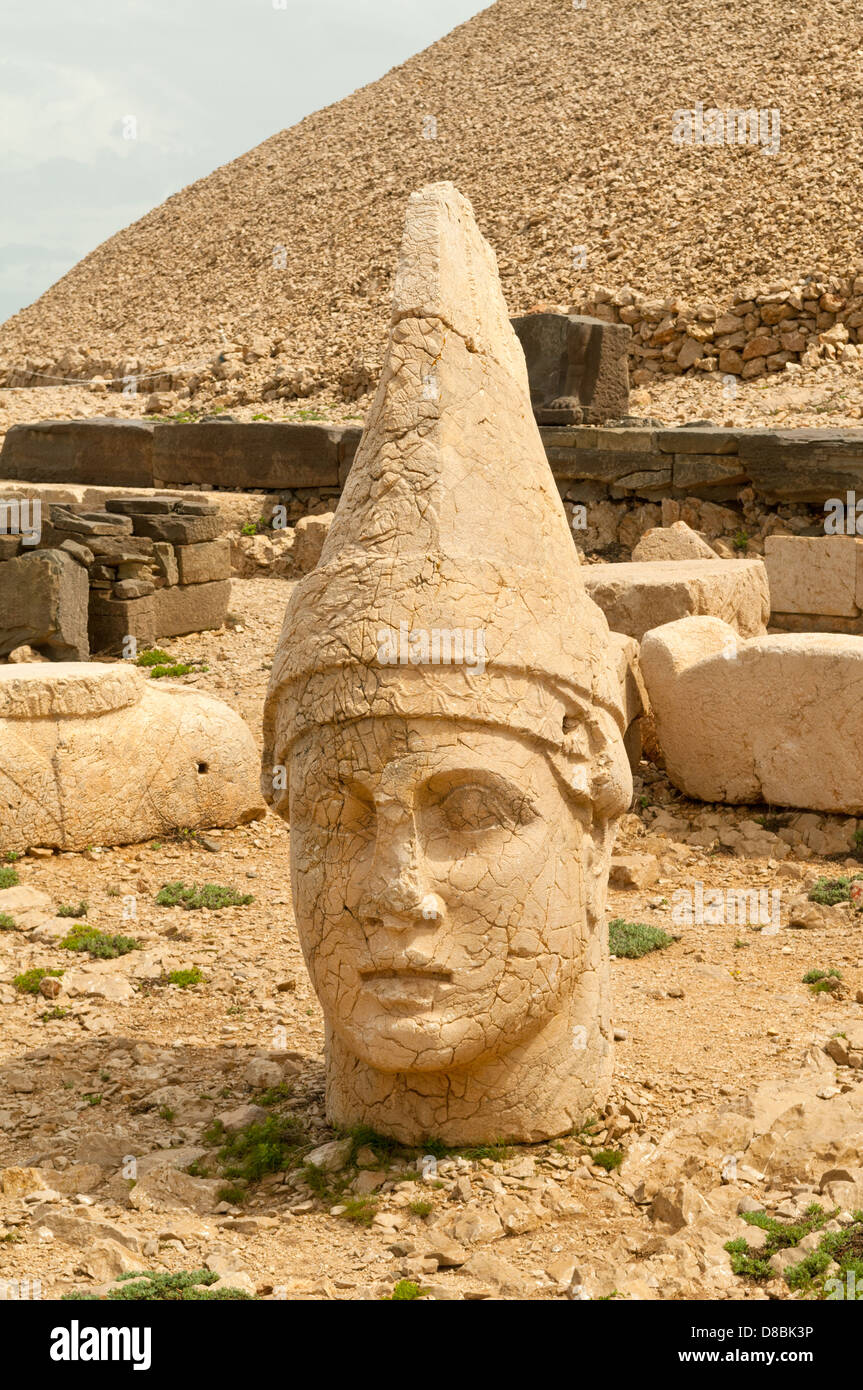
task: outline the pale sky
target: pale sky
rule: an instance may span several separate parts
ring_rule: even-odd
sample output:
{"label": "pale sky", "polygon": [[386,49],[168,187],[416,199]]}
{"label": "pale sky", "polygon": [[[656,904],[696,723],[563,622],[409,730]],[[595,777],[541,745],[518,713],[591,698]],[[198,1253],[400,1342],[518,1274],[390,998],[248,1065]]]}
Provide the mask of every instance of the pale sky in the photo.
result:
{"label": "pale sky", "polygon": [[[86,253],[175,192],[309,114],[377,78],[488,6],[490,0],[0,0],[0,322],[38,297]],[[134,118],[136,139],[124,138],[129,116]]]}

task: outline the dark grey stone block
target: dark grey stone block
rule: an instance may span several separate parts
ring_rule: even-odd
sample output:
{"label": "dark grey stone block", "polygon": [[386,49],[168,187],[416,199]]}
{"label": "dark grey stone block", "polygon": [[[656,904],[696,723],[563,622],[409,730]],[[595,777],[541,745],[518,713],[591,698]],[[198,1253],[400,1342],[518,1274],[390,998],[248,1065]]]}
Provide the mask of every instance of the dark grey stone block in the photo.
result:
{"label": "dark grey stone block", "polygon": [[540,424],[591,423],[627,415],[629,405],[628,351],[632,331],[626,326],[584,316],[547,313],[513,318],[512,324],[520,340],[526,358],[532,406]]}
{"label": "dark grey stone block", "polygon": [[153,487],[152,455],[154,424],[148,421],[126,421],[96,417],[88,420],[48,421],[12,426],[6,434],[0,459],[0,475],[7,479],[32,482]]}

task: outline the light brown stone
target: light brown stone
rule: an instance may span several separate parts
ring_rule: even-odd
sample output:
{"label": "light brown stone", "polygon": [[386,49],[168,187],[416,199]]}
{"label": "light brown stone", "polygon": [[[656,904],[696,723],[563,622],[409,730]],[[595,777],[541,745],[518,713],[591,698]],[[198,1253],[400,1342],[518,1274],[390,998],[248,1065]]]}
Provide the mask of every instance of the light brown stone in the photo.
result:
{"label": "light brown stone", "polygon": [[612,629],[640,640],[648,630],[687,616],[709,615],[718,617],[731,625],[745,638],[765,632],[769,611],[769,596],[766,572],[760,560],[709,561],[708,560],[638,562],[584,566],[582,571],[587,592],[603,611]]}
{"label": "light brown stone", "polygon": [[308,574],[317,565],[335,513],[329,512],[321,514],[302,517],[296,524],[293,535],[292,564],[294,573],[300,575]]}
{"label": "light brown stone", "polygon": [[768,536],[765,541],[765,563],[770,588],[771,608],[778,613],[827,615],[852,618],[858,617],[863,606],[863,540],[853,536]]}
{"label": "light brown stone", "polygon": [[140,671],[129,664],[59,663],[0,667],[0,851],[21,851],[35,845],[69,850],[142,841],[180,827],[203,829],[246,822],[264,811],[257,791],[256,756],[252,736],[242,719],[220,700],[165,683],[151,685]]}
{"label": "light brown stone", "polygon": [[656,527],[646,531],[632,553],[632,561],[637,562],[652,561],[713,560],[718,561],[719,557],[703,539],[683,521],[677,521],[666,527]]}
{"label": "light brown stone", "polygon": [[[290,820],[294,903],[303,950],[327,1023],[327,1116],[337,1125],[365,1124],[410,1144],[434,1134],[450,1144],[487,1141],[502,1134],[527,1142],[566,1132],[601,1107],[612,1065],[605,893],[614,825],[631,798],[619,677],[604,617],[586,596],[567,521],[531,410],[524,356],[510,325],[492,251],[478,232],[469,203],[448,183],[415,193],[409,204],[385,363],[364,434],[316,569],[298,582],[289,603],[265,706],[262,786],[278,812]],[[470,1237],[465,1227],[446,1232],[462,1243]]]}
{"label": "light brown stone", "polygon": [[212,541],[189,545],[179,545],[175,548],[180,584],[191,585],[228,579],[231,572],[230,541],[226,536]]}
{"label": "light brown stone", "polygon": [[736,803],[757,802],[856,815],[863,813],[863,705],[859,697],[863,672],[863,638],[829,634],[777,634],[745,640],[719,618],[688,618],[648,633],[641,647],[641,664],[669,777],[680,790],[700,800]]}

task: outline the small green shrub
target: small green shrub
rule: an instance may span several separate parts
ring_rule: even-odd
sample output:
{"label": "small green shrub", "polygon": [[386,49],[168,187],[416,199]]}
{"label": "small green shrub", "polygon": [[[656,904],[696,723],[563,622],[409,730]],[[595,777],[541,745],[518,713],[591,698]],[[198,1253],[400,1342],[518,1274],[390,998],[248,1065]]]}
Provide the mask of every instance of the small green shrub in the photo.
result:
{"label": "small green shrub", "polygon": [[101,959],[114,959],[137,949],[141,949],[141,942],[135,938],[124,936],[120,934],[111,935],[85,924],[76,924],[59,944],[62,949],[73,951],[88,952],[91,957]]}
{"label": "small green shrub", "polygon": [[165,978],[167,983],[172,984],[183,989],[205,982],[205,977],[198,967],[182,970],[172,970]]}
{"label": "small green shrub", "polygon": [[851,884],[860,880],[863,875],[854,875],[852,879],[844,875],[834,879],[819,877],[811,889],[808,895],[809,900],[822,905],[832,906],[842,902],[850,901]]}
{"label": "small green shrub", "polygon": [[137,657],[134,664],[139,667],[150,668],[166,664],[170,664],[171,658],[168,653],[160,649],[154,648],[142,651]]}
{"label": "small green shrub", "polygon": [[424,1218],[431,1214],[434,1209],[433,1203],[426,1199],[419,1199],[410,1203],[408,1209],[412,1214],[420,1218]]}
{"label": "small green shrub", "polygon": [[625,1155],[622,1151],[608,1150],[603,1150],[596,1153],[592,1156],[592,1161],[607,1172],[611,1172],[620,1167],[623,1162]]}
{"label": "small green shrub", "polygon": [[802,978],[802,982],[808,985],[813,994],[823,993],[827,992],[832,993],[840,989],[842,978],[842,972],[835,968],[825,972],[818,969],[812,969],[806,972]]}
{"label": "small green shrub", "polygon": [[41,981],[47,977],[61,978],[64,970],[58,969],[32,968],[14,977],[13,985],[19,993],[38,994]]}
{"label": "small green shrub", "polygon": [[246,905],[254,901],[253,894],[240,894],[236,890],[215,883],[205,883],[200,888],[196,885],[187,885],[181,881],[165,883],[155,898],[157,906],[180,906],[187,910],[197,910],[205,908],[217,911],[227,907]]}
{"label": "small green shrub", "polygon": [[227,1133],[217,1122],[205,1132],[204,1142],[210,1144],[222,1143],[217,1158],[225,1178],[255,1182],[268,1173],[281,1171],[298,1166],[301,1155],[309,1149],[308,1137],[301,1121],[294,1117],[268,1116],[265,1120],[253,1123],[242,1129]]}
{"label": "small green shrub", "polygon": [[[151,1271],[135,1272],[120,1275],[116,1282],[119,1287],[113,1288],[107,1294],[107,1301],[222,1301],[253,1300],[256,1296],[242,1290],[228,1286],[213,1290],[209,1287],[218,1282],[219,1276],[211,1271],[201,1269],[190,1272],[168,1273]],[[89,1293],[72,1292],[62,1296],[62,1301],[94,1300],[99,1296]]]}
{"label": "small green shrub", "polygon": [[427,1291],[413,1281],[406,1279],[402,1279],[395,1284],[391,1295],[382,1295],[382,1301],[413,1301],[423,1296]]}
{"label": "small green shrub", "polygon": [[609,922],[609,937],[611,954],[618,957],[639,958],[655,950],[663,949],[672,944],[673,938],[661,929],[640,922],[628,922],[620,917]]}
{"label": "small green shrub", "polygon": [[15,921],[10,915],[4,912],[0,912],[0,931],[12,931],[17,929]]}
{"label": "small green shrub", "polygon": [[70,917],[86,917],[88,912],[88,903],[82,899],[77,905],[67,904],[63,904],[59,905],[56,911],[56,915],[61,918]]}
{"label": "small green shrub", "polygon": [[20,881],[19,875],[15,869],[11,867],[0,867],[0,890],[4,890],[18,885]]}

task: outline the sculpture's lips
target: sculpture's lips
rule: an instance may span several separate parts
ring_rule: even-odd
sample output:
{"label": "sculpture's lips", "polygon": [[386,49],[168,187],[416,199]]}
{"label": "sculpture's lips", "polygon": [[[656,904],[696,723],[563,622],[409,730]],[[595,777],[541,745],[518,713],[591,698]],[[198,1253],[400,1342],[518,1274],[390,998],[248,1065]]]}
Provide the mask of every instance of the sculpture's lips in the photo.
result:
{"label": "sculpture's lips", "polygon": [[452,972],[439,969],[425,969],[412,966],[373,969],[361,972],[363,983],[383,1006],[406,1009],[429,1008],[440,1003],[443,996],[450,992],[452,985]]}

